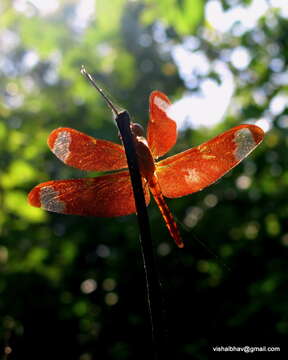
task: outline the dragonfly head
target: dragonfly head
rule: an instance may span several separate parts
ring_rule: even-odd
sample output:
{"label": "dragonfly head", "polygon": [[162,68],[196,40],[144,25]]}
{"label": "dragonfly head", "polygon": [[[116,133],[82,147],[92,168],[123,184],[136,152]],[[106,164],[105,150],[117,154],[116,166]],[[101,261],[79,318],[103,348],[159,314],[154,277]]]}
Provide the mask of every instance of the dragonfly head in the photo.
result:
{"label": "dragonfly head", "polygon": [[136,123],[132,123],[131,126],[131,130],[134,135],[135,136],[144,137],[145,135],[144,129],[140,124]]}

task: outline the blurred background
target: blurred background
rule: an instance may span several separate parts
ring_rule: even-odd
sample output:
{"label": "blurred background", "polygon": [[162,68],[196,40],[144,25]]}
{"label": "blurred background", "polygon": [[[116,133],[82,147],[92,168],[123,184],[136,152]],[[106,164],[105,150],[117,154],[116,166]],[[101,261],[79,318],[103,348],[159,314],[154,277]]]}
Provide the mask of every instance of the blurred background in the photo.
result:
{"label": "blurred background", "polygon": [[174,104],[173,110],[179,126],[178,143],[168,155],[189,149],[234,126],[247,122],[260,125],[267,133],[265,140],[244,162],[212,186],[194,195],[166,201],[178,220],[185,244],[185,249],[178,249],[170,238],[154,201],[148,208],[164,302],[166,318],[167,351],[178,359],[208,359],[213,356],[212,345],[281,346],[282,355],[287,347],[288,323],[288,274],[287,270],[288,242],[288,161],[287,152],[288,110],[287,106],[288,20],[288,2],[284,0],[110,0],[29,0],[1,0],[0,7],[0,291],[0,346],[2,359],[151,359],[151,334],[145,294],[145,283],[136,216],[109,219],[87,218],[54,214],[27,206],[27,194],[34,185],[48,180],[94,176],[65,166],[49,151],[46,141],[48,134],[57,127],[72,127],[95,137],[119,142],[118,133],[109,110],[101,98],[80,74],[80,68],[83,63],[117,103],[129,110],[133,119],[145,126],[148,119],[148,96],[155,88],[166,93]]}

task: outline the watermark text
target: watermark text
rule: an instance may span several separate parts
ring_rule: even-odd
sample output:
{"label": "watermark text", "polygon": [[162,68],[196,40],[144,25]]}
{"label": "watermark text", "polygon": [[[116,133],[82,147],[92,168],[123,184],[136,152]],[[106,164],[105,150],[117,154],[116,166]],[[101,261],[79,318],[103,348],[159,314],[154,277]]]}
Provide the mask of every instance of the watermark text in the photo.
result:
{"label": "watermark text", "polygon": [[241,352],[246,353],[265,352],[280,352],[280,347],[278,346],[268,346],[264,345],[262,346],[213,346],[212,348],[214,352]]}

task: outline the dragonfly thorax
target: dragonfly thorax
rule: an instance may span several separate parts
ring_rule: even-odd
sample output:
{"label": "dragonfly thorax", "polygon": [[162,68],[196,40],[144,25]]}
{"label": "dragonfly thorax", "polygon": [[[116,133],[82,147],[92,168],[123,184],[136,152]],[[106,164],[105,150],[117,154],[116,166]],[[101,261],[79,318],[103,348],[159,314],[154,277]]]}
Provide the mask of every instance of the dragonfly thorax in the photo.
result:
{"label": "dragonfly thorax", "polygon": [[143,127],[139,124],[134,122],[131,126],[132,133],[134,138],[134,142],[137,155],[141,174],[148,182],[151,181],[156,169],[154,160],[146,139],[144,135],[144,131]]}
{"label": "dragonfly thorax", "polygon": [[134,136],[138,136],[145,137],[145,134],[143,126],[137,123],[132,123],[131,126],[131,130]]}

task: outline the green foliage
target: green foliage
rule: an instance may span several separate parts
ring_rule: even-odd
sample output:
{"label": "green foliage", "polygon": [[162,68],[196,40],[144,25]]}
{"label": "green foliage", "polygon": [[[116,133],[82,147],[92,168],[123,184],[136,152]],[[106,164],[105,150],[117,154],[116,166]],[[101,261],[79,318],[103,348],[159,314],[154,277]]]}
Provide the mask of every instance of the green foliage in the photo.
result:
{"label": "green foliage", "polygon": [[[225,33],[220,31],[204,17],[206,1],[146,0],[100,0],[96,2],[95,12],[79,23],[75,22],[79,1],[59,0],[59,8],[45,15],[34,3],[3,0],[0,5],[1,86],[0,121],[0,347],[9,346],[13,349],[8,360],[21,359],[151,359],[151,341],[145,294],[145,284],[135,216],[112,219],[85,218],[47,213],[27,205],[27,192],[37,184],[48,180],[93,176],[65,166],[49,151],[46,142],[48,134],[55,128],[62,126],[72,127],[99,138],[120,142],[109,111],[99,96],[80,74],[80,68],[83,63],[119,104],[128,109],[133,118],[146,126],[148,115],[148,97],[151,90],[163,90],[174,102],[187,93],[197,93],[208,78],[218,84],[223,81],[216,65],[220,62],[231,74],[235,83],[235,91],[224,119],[214,127],[182,130],[172,154],[198,144],[235,125],[248,121],[253,123],[262,118],[271,126],[262,145],[247,159],[219,182],[201,192],[179,199],[166,200],[169,206],[178,219],[185,244],[184,250],[176,249],[170,238],[154,203],[149,206],[149,214],[163,291],[168,355],[177,359],[212,359],[211,345],[281,346],[281,352],[285,351],[288,330],[287,307],[288,198],[287,107],[280,97],[287,95],[287,73],[288,55],[287,38],[288,22],[285,16],[271,5],[254,26],[248,27],[235,22]],[[192,58],[180,65],[175,59],[175,46],[179,46],[190,55],[202,54],[209,64],[209,69],[202,72],[191,67]],[[248,10],[251,0],[223,1],[218,2],[227,13],[239,5]],[[239,66],[232,53],[239,48],[247,54],[247,66]],[[195,125],[200,115],[195,112],[192,117]]]}
{"label": "green foliage", "polygon": [[157,21],[163,21],[165,24],[174,28],[176,32],[180,33],[182,35],[189,35],[193,34],[203,19],[204,1],[202,0],[195,0],[191,1],[187,0],[164,0],[156,2],[152,0],[148,0],[144,1],[147,5],[142,18],[145,24],[153,23]]}

